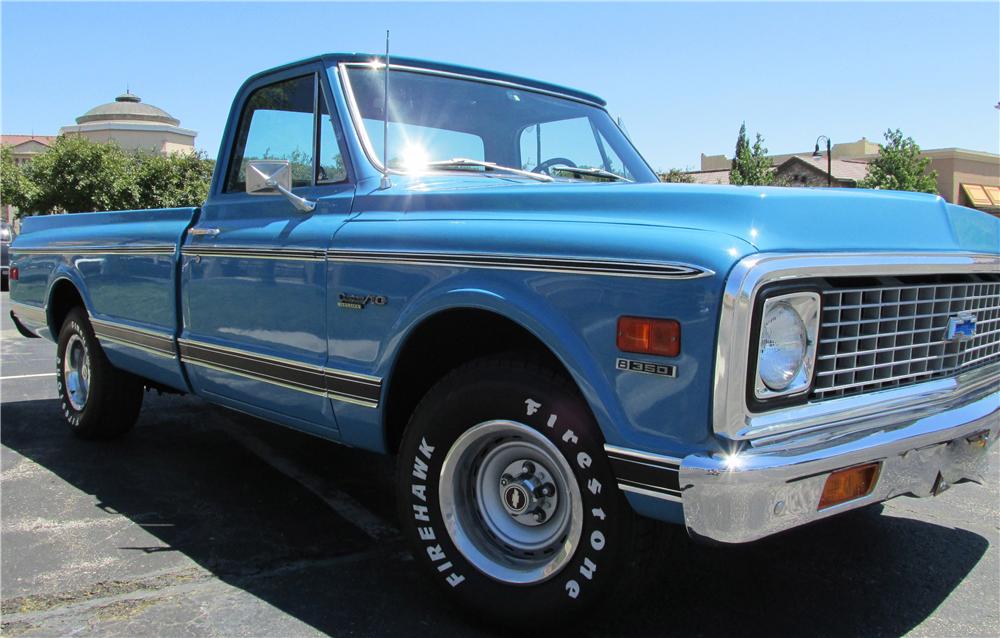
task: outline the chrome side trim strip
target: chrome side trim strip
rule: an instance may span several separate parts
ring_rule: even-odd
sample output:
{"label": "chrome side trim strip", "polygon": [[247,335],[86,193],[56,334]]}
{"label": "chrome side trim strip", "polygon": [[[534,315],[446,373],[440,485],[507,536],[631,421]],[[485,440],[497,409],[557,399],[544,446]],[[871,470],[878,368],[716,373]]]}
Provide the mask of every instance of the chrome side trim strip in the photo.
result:
{"label": "chrome side trim strip", "polygon": [[667,456],[633,450],[605,444],[604,448],[607,454],[620,489],[668,500],[681,501],[682,494],[679,478],[681,459]]}
{"label": "chrome side trim strip", "polygon": [[320,396],[326,396],[325,392],[288,384],[276,379],[267,378],[263,378],[259,375],[247,373],[243,371],[215,365],[207,362],[182,356],[182,361],[186,364],[193,365],[227,373],[250,379],[257,381],[261,381],[289,389],[308,393]]}
{"label": "chrome side trim strip", "polygon": [[114,337],[110,337],[106,335],[99,336],[99,340],[125,346],[143,351],[154,355],[166,358],[174,359],[175,355],[171,353],[167,353],[162,351],[144,346],[137,343]]}
{"label": "chrome side trim strip", "polygon": [[222,246],[206,245],[204,246],[182,246],[182,256],[217,257],[226,258],[263,259],[309,261],[325,261],[325,249],[293,248],[277,248],[254,246]]}
{"label": "chrome side trim strip", "polygon": [[13,302],[9,302],[10,310],[23,322],[25,321],[43,326],[47,324],[47,313],[44,307],[27,304],[20,302]]}
{"label": "chrome side trim strip", "polygon": [[15,254],[32,255],[95,255],[114,254],[147,256],[148,255],[175,255],[176,246],[172,244],[164,245],[114,246],[53,246],[42,248],[20,248],[13,246],[9,249]]}
{"label": "chrome side trim strip", "polygon": [[179,340],[181,361],[293,389],[373,408],[377,408],[380,400],[382,382],[380,378],[290,360],[184,338]]}
{"label": "chrome side trim strip", "polygon": [[710,276],[715,273],[708,269],[677,262],[649,262],[641,261],[629,262],[572,258],[522,256],[514,255],[497,255],[481,253],[436,253],[342,250],[332,249],[327,252],[328,261],[412,265],[455,266],[461,267],[584,274],[665,279],[690,279]]}
{"label": "chrome side trim strip", "polygon": [[[994,273],[1000,270],[1000,255],[981,253],[803,253],[799,254],[765,253],[752,255],[738,262],[731,272],[724,291],[720,316],[713,393],[713,428],[716,433],[733,440],[744,440],[787,433],[807,428],[820,428],[877,414],[887,407],[883,402],[894,390],[846,397],[758,413],[750,412],[746,403],[747,366],[755,299],[760,288],[771,282],[814,277],[845,277],[875,275],[905,275]],[[916,396],[923,394],[930,385],[917,384],[901,389]],[[953,391],[959,377],[938,380],[951,384]]]}
{"label": "chrome side trim strip", "polygon": [[618,483],[619,489],[627,492],[631,492],[648,496],[667,501],[682,503],[683,501],[680,492],[676,493],[661,491],[650,486],[644,486],[637,484],[630,484]]}
{"label": "chrome side trim strip", "polygon": [[173,358],[177,355],[172,335],[165,333],[95,318],[91,317],[90,321],[96,336],[100,339],[135,348],[164,357]]}

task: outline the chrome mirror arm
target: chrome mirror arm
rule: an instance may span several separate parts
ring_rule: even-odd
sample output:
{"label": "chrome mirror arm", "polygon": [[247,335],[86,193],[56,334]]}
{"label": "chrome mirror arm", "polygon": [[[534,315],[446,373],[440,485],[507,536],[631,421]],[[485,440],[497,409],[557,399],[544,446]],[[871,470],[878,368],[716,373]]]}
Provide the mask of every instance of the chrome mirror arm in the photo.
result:
{"label": "chrome mirror arm", "polygon": [[281,184],[273,177],[266,180],[267,185],[275,189],[286,197],[297,210],[304,212],[312,212],[316,207],[316,202],[301,197],[296,195]]}

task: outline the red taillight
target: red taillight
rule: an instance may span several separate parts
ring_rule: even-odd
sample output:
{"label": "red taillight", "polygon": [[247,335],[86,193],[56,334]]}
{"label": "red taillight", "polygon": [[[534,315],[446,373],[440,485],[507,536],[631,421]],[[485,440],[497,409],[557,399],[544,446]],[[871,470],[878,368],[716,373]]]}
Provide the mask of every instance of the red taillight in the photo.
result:
{"label": "red taillight", "polygon": [[619,350],[626,352],[674,357],[680,353],[680,324],[674,320],[633,317],[620,317],[618,322],[617,339],[617,346]]}
{"label": "red taillight", "polygon": [[19,278],[19,270],[17,266],[10,266],[9,270],[8,277],[10,281],[17,281]]}

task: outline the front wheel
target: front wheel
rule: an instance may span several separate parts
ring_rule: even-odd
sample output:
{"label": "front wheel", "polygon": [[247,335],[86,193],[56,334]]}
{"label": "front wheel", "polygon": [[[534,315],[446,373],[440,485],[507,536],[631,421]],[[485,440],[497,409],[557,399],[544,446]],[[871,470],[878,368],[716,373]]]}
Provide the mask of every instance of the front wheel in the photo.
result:
{"label": "front wheel", "polygon": [[85,310],[78,307],[69,312],[60,331],[57,348],[57,380],[63,414],[73,433],[82,438],[95,439],[119,436],[131,429],[139,415],[143,397],[143,385],[139,379],[112,366],[95,336]]}
{"label": "front wheel", "polygon": [[414,542],[418,558],[430,575],[464,606],[507,625],[530,628],[583,615],[629,581],[638,581],[649,540],[637,538],[646,527],[634,514],[619,492],[595,421],[573,385],[559,374],[516,358],[488,358],[466,365],[448,375],[429,392],[415,411],[405,432],[399,459],[399,504],[404,532]]}

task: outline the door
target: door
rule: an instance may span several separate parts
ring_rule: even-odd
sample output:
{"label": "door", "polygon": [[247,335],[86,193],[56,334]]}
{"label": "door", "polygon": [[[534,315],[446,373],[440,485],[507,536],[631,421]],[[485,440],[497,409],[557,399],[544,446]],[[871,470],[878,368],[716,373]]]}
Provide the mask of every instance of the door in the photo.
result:
{"label": "door", "polygon": [[[337,116],[330,113],[318,69],[284,71],[248,87],[235,130],[228,138],[231,147],[216,177],[218,184],[189,234],[182,251],[183,332],[180,344],[182,358],[196,392],[246,411],[306,429],[335,429],[334,417],[326,396],[324,370],[327,360],[327,314],[326,247],[351,210],[354,188],[344,167]],[[252,195],[246,193],[246,166],[253,159],[289,160],[293,178],[292,192],[317,204],[312,212],[300,212],[281,194]]]}

